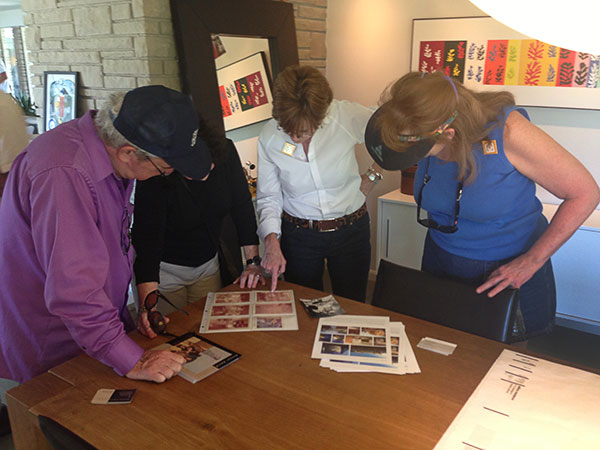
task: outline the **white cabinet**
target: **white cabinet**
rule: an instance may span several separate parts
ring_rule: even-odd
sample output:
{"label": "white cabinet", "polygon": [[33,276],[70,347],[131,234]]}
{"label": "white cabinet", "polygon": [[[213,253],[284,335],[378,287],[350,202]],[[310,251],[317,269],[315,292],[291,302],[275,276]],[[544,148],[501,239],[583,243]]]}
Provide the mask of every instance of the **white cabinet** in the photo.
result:
{"label": "white cabinet", "polygon": [[398,189],[378,198],[378,223],[376,256],[378,265],[380,259],[385,259],[398,264],[416,269],[420,269],[424,241],[427,229],[416,222],[416,205],[412,196],[402,194]]}
{"label": "white cabinet", "polygon": [[[552,258],[557,288],[557,317],[560,324],[600,334],[600,210],[596,211],[556,253]],[[424,239],[427,229],[416,222],[416,205],[413,197],[395,190],[378,198],[378,222],[376,252],[377,264],[381,258],[409,267],[420,269]],[[544,215],[550,220],[556,210],[557,205],[544,204]]]}

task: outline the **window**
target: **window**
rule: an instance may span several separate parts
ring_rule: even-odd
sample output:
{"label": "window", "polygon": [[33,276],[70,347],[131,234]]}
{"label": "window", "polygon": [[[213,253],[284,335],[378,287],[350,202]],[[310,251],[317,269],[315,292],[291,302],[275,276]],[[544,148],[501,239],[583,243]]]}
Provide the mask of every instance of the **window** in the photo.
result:
{"label": "window", "polygon": [[9,27],[5,28],[0,28],[0,57],[4,64],[8,78],[9,92],[17,97],[23,94],[29,98],[31,95],[25,52],[23,27]]}

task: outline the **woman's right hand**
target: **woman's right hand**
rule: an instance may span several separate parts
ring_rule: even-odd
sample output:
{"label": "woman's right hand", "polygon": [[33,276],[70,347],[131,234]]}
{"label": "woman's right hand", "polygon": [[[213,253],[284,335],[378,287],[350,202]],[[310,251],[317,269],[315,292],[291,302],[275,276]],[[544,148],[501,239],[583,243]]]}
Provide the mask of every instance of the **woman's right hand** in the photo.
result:
{"label": "woman's right hand", "polygon": [[277,287],[277,283],[279,275],[285,272],[286,261],[281,251],[280,244],[275,233],[271,233],[265,237],[265,249],[261,265],[267,272],[271,274],[271,292],[275,291]]}

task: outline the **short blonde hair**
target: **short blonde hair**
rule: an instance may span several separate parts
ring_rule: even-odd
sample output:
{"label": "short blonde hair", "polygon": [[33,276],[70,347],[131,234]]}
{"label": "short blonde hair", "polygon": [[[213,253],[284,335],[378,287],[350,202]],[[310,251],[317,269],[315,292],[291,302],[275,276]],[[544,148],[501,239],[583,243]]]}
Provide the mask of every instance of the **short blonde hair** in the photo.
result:
{"label": "short blonde hair", "polygon": [[302,126],[310,126],[313,130],[319,127],[326,116],[329,106],[333,99],[333,93],[325,76],[317,68],[310,66],[289,66],[280,73],[275,82],[273,94],[273,117],[289,135],[298,134]]}
{"label": "short blonde hair", "polygon": [[467,88],[461,83],[446,76],[441,72],[427,74],[412,72],[405,75],[383,92],[381,99],[381,112],[376,124],[381,131],[382,139],[386,146],[397,151],[403,151],[412,143],[401,141],[400,135],[427,135],[449,119],[456,110],[457,116],[449,126],[455,130],[454,137],[450,140],[443,134],[431,138],[437,142],[446,142],[450,145],[451,157],[458,164],[459,170],[458,178],[470,183],[475,179],[477,171],[472,153],[473,144],[485,138],[492,129],[496,127],[505,107],[515,105],[514,96],[508,91],[492,92],[476,92]]}

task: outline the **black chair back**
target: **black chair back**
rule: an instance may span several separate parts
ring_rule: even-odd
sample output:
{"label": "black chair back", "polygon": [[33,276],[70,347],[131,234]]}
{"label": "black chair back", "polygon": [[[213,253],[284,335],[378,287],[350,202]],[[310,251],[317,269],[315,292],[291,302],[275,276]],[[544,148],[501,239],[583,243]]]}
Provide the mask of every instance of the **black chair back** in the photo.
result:
{"label": "black chair back", "polygon": [[393,311],[502,342],[510,342],[518,305],[518,289],[505,289],[491,299],[484,293],[478,295],[472,285],[438,277],[428,273],[398,265],[382,259],[379,266],[372,304]]}
{"label": "black chair back", "polygon": [[53,449],[58,450],[96,450],[96,448],[72,432],[55,421],[45,416],[40,415],[38,418],[40,428]]}

